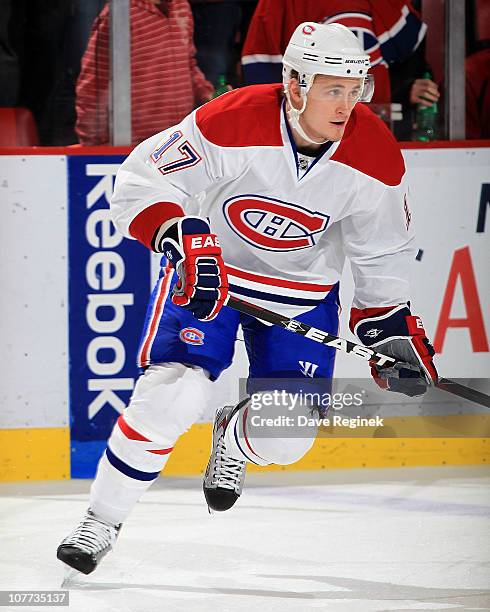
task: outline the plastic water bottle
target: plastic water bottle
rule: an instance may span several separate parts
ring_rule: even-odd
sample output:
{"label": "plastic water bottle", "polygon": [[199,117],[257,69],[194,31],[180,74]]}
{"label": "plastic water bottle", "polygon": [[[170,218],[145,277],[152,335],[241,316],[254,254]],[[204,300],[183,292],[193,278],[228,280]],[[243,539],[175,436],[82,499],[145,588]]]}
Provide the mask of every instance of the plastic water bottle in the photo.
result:
{"label": "plastic water bottle", "polygon": [[[432,141],[437,139],[438,123],[438,105],[436,101],[433,105],[429,107],[418,104],[417,106],[415,122],[414,136],[413,140],[418,141],[427,142]],[[423,74],[423,78],[432,80],[431,72],[427,71]]]}
{"label": "plastic water bottle", "polygon": [[218,82],[218,86],[215,91],[214,97],[217,97],[230,90],[226,81],[226,76],[222,74],[222,75],[219,76]]}

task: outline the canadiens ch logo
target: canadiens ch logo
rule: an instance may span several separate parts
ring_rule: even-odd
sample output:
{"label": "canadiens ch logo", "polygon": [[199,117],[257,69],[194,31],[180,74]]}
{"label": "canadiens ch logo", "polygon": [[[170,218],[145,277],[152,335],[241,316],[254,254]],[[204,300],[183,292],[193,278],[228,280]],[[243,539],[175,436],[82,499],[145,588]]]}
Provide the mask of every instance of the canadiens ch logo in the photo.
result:
{"label": "canadiens ch logo", "polygon": [[302,30],[303,34],[307,35],[311,35],[315,30],[315,27],[309,24],[308,24],[304,26]]}
{"label": "canadiens ch logo", "polygon": [[316,244],[316,236],[326,230],[330,217],[324,214],[308,210],[298,205],[271,198],[251,194],[238,196],[228,200],[222,205],[225,218],[232,230],[241,238],[253,246],[270,251],[293,251],[308,248]]}
{"label": "canadiens ch logo", "polygon": [[188,327],[181,330],[179,334],[180,340],[188,344],[195,345],[200,345],[204,344],[204,340],[205,334],[200,330],[192,327]]}

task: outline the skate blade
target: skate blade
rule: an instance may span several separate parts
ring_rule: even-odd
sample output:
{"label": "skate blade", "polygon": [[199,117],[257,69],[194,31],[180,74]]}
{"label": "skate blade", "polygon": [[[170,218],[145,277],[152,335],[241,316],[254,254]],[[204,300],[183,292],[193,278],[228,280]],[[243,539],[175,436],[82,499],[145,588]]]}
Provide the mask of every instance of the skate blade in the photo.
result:
{"label": "skate blade", "polygon": [[215,514],[215,511],[211,508],[209,507],[211,506],[207,506],[208,512],[211,515]]}
{"label": "skate blade", "polygon": [[64,574],[61,586],[62,589],[70,586],[74,582],[75,582],[78,577],[82,575],[82,573],[75,569],[70,567],[71,566],[66,566],[64,570]]}

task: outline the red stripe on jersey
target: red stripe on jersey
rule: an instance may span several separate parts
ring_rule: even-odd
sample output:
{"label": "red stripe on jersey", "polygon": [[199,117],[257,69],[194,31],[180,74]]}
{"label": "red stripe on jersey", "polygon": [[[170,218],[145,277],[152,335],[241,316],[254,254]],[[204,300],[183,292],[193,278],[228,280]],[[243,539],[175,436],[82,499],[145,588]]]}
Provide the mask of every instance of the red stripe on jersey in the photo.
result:
{"label": "red stripe on jersey", "polygon": [[159,291],[155,302],[155,306],[146,337],[143,344],[140,354],[139,365],[143,366],[147,364],[160,319],[163,311],[163,307],[168,294],[170,283],[172,269],[168,262],[165,271],[165,275],[161,282]]}
{"label": "red stripe on jersey", "polygon": [[257,274],[242,270],[226,264],[227,273],[233,276],[258,283],[287,288],[305,291],[322,292],[327,292],[332,289],[333,285],[319,285],[311,283],[291,281]]}

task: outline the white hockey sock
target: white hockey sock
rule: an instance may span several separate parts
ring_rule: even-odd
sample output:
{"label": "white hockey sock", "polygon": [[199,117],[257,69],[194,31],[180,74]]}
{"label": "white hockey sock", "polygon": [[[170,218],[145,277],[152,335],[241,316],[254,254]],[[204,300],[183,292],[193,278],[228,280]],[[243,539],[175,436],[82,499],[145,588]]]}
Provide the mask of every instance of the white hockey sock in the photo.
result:
{"label": "white hockey sock", "polygon": [[99,463],[96,478],[91,488],[90,505],[94,512],[109,522],[119,523],[124,521],[143,493],[150,487],[166,464],[176,441],[200,416],[206,403],[211,384],[202,368],[187,367],[182,364],[162,364],[149,367],[138,381],[128,407],[119,418],[108,441],[108,447]]}
{"label": "white hockey sock", "polygon": [[[233,458],[238,460],[245,461],[258,465],[264,466],[272,463],[264,459],[255,452],[250,439],[246,436],[247,431],[248,411],[248,405],[245,405],[233,415],[226,427],[224,438],[227,453]],[[244,429],[244,418],[245,420],[245,432]]]}
{"label": "white hockey sock", "polygon": [[140,497],[156,479],[168,460],[173,444],[158,444],[145,437],[129,425],[122,414],[115,425],[108,442],[108,446],[99,463],[96,478],[91,488],[90,506],[94,512],[110,522],[122,522],[127,516]]}
{"label": "white hockey sock", "polygon": [[[313,444],[317,433],[317,424],[310,424],[299,427],[291,427],[257,426],[252,420],[253,416],[265,418],[266,422],[275,418],[279,413],[273,406],[268,410],[263,410],[259,414],[250,409],[250,402],[239,409],[230,420],[225,430],[224,439],[226,450],[230,457],[262,466],[273,464],[282,465],[288,465],[294,463],[300,459],[309,451]],[[299,416],[311,417],[311,410],[307,405],[287,413],[294,422]]]}
{"label": "white hockey sock", "polygon": [[[112,466],[104,453],[98,465],[97,474],[90,491],[90,508],[96,515],[109,522],[116,524],[123,523],[144,492],[157,480],[144,481],[136,480],[127,476]],[[169,459],[167,455],[165,462]]]}

